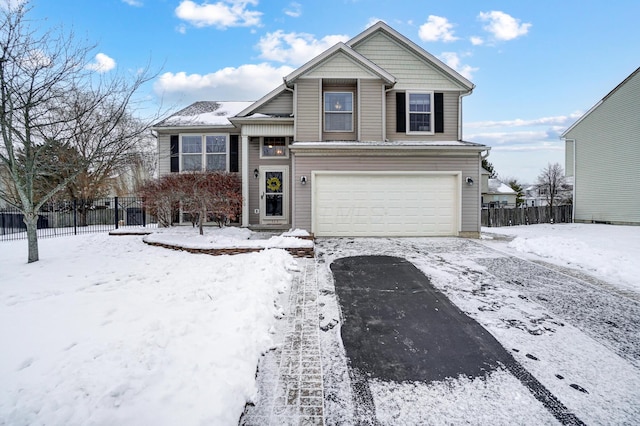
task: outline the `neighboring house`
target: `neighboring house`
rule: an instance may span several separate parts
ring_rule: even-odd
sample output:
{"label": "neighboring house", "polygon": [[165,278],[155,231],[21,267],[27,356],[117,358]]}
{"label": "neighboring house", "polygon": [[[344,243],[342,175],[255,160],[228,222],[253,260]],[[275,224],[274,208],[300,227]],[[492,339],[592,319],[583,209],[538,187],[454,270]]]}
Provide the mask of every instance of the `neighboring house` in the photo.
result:
{"label": "neighboring house", "polygon": [[524,191],[525,195],[525,201],[524,205],[527,207],[538,207],[547,206],[548,203],[547,199],[546,194],[542,193],[544,190],[541,191],[538,185],[530,185],[525,187]]}
{"label": "neighboring house", "polygon": [[482,195],[482,206],[488,208],[515,208],[516,206],[517,192],[513,190],[510,186],[497,179],[491,178],[487,178],[487,187],[485,191],[483,188]]}
{"label": "neighboring house", "polygon": [[638,68],[579,119],[561,135],[565,142],[565,168],[567,176],[574,176],[574,222],[597,222],[640,225],[640,68]]}
{"label": "neighboring house", "polygon": [[462,98],[472,92],[474,84],[383,22],[379,22],[346,43],[339,43],[283,78],[284,83],[253,103],[198,102],[153,127],[158,139],[160,176],[175,172],[206,169],[238,172],[241,176],[244,202],[241,225],[257,228],[296,228],[308,230],[318,236],[480,236],[480,157],[490,147],[462,140]]}
{"label": "neighboring house", "polygon": [[[543,185],[535,184],[524,187],[524,207],[541,207],[548,206],[550,198],[548,193],[549,189]],[[573,186],[571,178],[567,177],[565,183],[561,184],[559,188],[556,189],[554,199],[554,206],[571,204],[572,202]]]}

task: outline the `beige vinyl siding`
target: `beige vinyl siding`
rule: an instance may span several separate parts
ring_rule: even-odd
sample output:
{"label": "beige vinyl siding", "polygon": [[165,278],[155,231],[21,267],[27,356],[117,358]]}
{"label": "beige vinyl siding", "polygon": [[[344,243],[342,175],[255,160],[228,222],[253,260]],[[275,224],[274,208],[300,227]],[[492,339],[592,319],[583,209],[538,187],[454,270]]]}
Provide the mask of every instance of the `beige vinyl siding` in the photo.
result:
{"label": "beige vinyl siding", "polygon": [[397,84],[393,87],[397,90],[414,89],[419,87],[437,90],[465,90],[462,86],[452,80],[432,64],[422,59],[386,35],[378,32],[352,47],[358,52],[397,78]]}
{"label": "beige vinyl siding", "polygon": [[565,140],[565,176],[569,177],[573,176],[574,172],[574,140]]}
{"label": "beige vinyl siding", "polygon": [[[322,141],[353,141],[357,140],[358,119],[358,103],[356,85],[331,85],[325,84],[323,87],[323,96],[321,100],[322,104],[321,124],[323,132],[322,137]],[[353,94],[352,132],[324,132],[324,92],[349,92]]]}
{"label": "beige vinyl siding", "polygon": [[158,176],[161,177],[170,173],[170,134],[158,134],[157,142],[158,150]]}
{"label": "beige vinyl siding", "polygon": [[301,79],[295,84],[296,106],[296,132],[295,141],[318,141],[321,137],[321,127],[322,123],[321,114],[321,80],[311,79]]}
{"label": "beige vinyl siding", "polygon": [[575,198],[574,213],[576,221],[601,221],[624,224],[640,224],[640,128],[640,71],[610,95],[588,115],[564,136],[575,141],[575,171],[574,182]]}
{"label": "beige vinyl siding", "polygon": [[293,124],[244,124],[242,128],[243,134],[247,136],[294,136],[294,128]]}
{"label": "beige vinyl siding", "polygon": [[330,78],[334,79],[345,78],[349,79],[358,78],[377,78],[369,70],[365,69],[362,65],[358,64],[348,57],[342,52],[338,52],[305,74],[305,78]]}
{"label": "beige vinyl siding", "polygon": [[360,109],[359,120],[360,124],[359,129],[360,135],[359,140],[366,141],[380,141],[384,140],[383,127],[383,86],[381,80],[359,80],[358,84],[359,92],[359,101]]}
{"label": "beige vinyl siding", "polygon": [[[295,214],[293,226],[303,229],[311,230],[312,210],[311,202],[313,182],[311,182],[311,172],[323,170],[338,171],[436,171],[451,172],[460,171],[462,175],[462,183],[468,175],[476,182],[480,182],[479,173],[479,154],[475,153],[463,156],[425,156],[414,152],[412,156],[402,155],[351,155],[329,156],[295,155],[295,169],[292,175],[292,181],[295,186]],[[479,219],[480,199],[478,187],[463,184],[461,200],[461,232],[480,232],[480,227]],[[305,186],[299,184],[302,175],[310,180]]]}
{"label": "beige vinyl siding", "polygon": [[[261,166],[271,166],[284,165],[289,166],[289,172],[291,176],[291,162],[290,158],[280,158],[260,159],[260,137],[251,137],[249,140],[249,166],[248,174],[249,198],[248,202],[249,212],[249,225],[255,225],[260,223],[260,215],[254,213],[255,209],[260,209],[260,196],[259,179],[255,179],[253,171]],[[289,210],[288,217],[291,218],[291,210],[292,206],[291,197],[291,188],[289,188]]]}
{"label": "beige vinyl siding", "polygon": [[255,113],[259,113],[269,115],[288,115],[293,114],[293,93],[286,90],[280,94],[276,97],[256,110]]}
{"label": "beige vinyl siding", "polygon": [[386,124],[386,138],[391,141],[406,140],[422,140],[453,141],[458,140],[458,118],[459,92],[443,92],[444,132],[431,135],[419,135],[396,132],[396,91],[389,91],[386,96],[387,103]]}

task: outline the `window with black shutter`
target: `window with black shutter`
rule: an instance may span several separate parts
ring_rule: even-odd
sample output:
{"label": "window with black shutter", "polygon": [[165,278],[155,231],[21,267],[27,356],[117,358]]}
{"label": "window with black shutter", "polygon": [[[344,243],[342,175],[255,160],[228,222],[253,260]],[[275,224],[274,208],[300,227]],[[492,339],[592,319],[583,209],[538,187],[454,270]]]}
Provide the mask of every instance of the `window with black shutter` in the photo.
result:
{"label": "window with black shutter", "polygon": [[170,172],[179,172],[179,135],[170,135]]}
{"label": "window with black shutter", "polygon": [[444,133],[444,118],[443,93],[434,93],[434,129],[435,133]]}
{"label": "window with black shutter", "polygon": [[229,156],[229,172],[239,172],[239,135],[230,135]]}
{"label": "window with black shutter", "polygon": [[406,133],[406,103],[405,105],[406,100],[404,92],[396,92],[396,132],[401,133]]}

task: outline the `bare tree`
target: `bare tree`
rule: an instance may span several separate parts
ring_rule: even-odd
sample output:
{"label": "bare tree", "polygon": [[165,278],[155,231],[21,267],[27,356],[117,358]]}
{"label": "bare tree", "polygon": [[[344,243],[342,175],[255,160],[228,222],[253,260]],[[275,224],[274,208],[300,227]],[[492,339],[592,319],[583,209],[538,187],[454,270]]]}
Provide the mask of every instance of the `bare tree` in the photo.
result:
{"label": "bare tree", "polygon": [[[42,32],[31,27],[28,15],[30,8],[26,2],[8,2],[0,8],[0,131],[2,135],[0,150],[0,167],[9,184],[7,188],[0,188],[0,198],[16,205],[23,214],[28,236],[28,263],[39,260],[37,237],[37,222],[39,209],[58,192],[63,189],[82,172],[115,162],[129,151],[131,142],[144,131],[144,126],[124,126],[131,118],[132,96],[139,87],[152,78],[147,71],[128,77],[117,74],[109,78],[101,77],[87,67],[90,52],[95,47],[77,44],[73,35],[57,30]],[[67,153],[73,152],[77,154],[72,161],[51,161],[50,152],[54,148]],[[59,178],[54,185],[38,185],[54,175]]]}
{"label": "bare tree", "polygon": [[561,192],[566,189],[566,180],[562,166],[558,163],[553,164],[549,163],[541,172],[538,177],[537,186],[540,194],[545,196],[549,207],[551,208],[555,205],[557,200],[562,197]]}

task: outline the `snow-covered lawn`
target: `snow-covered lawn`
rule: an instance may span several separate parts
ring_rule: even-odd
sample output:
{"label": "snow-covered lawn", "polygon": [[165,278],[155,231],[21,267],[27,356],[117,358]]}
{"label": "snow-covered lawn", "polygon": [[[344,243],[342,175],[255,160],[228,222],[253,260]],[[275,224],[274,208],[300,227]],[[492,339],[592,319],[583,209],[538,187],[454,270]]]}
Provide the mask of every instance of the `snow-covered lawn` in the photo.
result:
{"label": "snow-covered lawn", "polygon": [[[40,262],[26,264],[26,241],[1,242],[0,250],[0,425],[141,424],[152,425],[236,424],[247,402],[256,395],[255,374],[259,357],[272,346],[273,327],[281,309],[279,304],[290,285],[297,263],[291,255],[278,249],[243,255],[218,257],[185,253],[146,245],[140,236],[114,236],[95,234],[40,240]],[[234,235],[232,230],[216,238],[195,236],[196,230],[186,229],[189,242],[225,240],[229,244],[248,235]],[[173,235],[172,242],[185,241],[185,237]]]}
{"label": "snow-covered lawn", "polygon": [[[576,269],[592,275],[611,284],[640,294],[640,226],[617,226],[598,224],[540,224],[536,225],[489,228],[482,228],[483,239],[492,247],[534,260],[540,260],[562,266]],[[510,242],[495,237],[513,238]]]}

